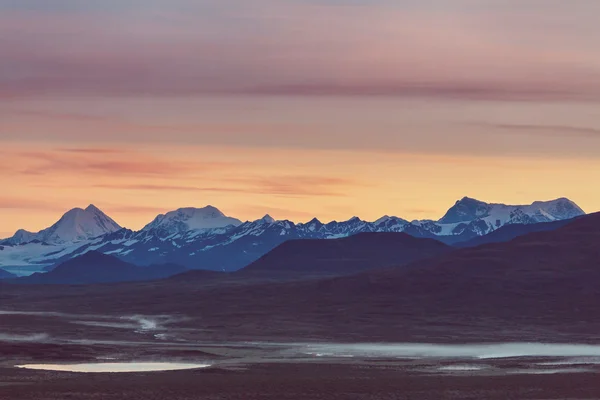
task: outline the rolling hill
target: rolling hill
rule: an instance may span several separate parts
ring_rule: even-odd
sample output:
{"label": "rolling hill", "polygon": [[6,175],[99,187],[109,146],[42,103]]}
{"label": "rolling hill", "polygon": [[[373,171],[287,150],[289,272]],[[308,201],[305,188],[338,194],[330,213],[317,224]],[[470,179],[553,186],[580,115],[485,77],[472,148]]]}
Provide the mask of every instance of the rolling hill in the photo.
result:
{"label": "rolling hill", "polygon": [[5,279],[11,279],[16,277],[17,276],[5,270],[0,268],[0,280]]}
{"label": "rolling hill", "polygon": [[387,267],[395,265],[402,265],[419,260],[440,255],[451,250],[449,246],[435,240],[416,238],[404,233],[361,233],[349,237],[329,240],[317,239],[292,240],[284,243],[239,272],[245,274],[260,272],[270,273],[306,274],[313,273],[336,274],[350,274],[369,269]]}
{"label": "rolling hill", "polygon": [[13,280],[12,283],[23,284],[85,284],[108,283],[142,281],[166,278],[187,271],[185,267],[173,264],[154,265],[146,267],[142,267],[127,263],[115,257],[92,251],[81,256],[74,258],[59,265],[51,271],[44,273],[37,273],[27,277],[23,277]]}
{"label": "rolling hill", "polygon": [[510,241],[518,237],[531,233],[549,231],[555,230],[573,222],[574,219],[563,220],[531,224],[512,224],[503,226],[495,231],[483,236],[479,236],[467,241],[456,243],[453,246],[461,248],[470,247],[475,247],[486,244],[506,242]]}

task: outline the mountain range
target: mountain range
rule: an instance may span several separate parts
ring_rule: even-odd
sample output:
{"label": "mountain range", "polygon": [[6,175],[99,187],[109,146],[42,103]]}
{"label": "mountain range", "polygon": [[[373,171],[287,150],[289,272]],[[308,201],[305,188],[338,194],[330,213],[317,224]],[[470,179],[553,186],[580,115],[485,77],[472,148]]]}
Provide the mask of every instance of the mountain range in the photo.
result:
{"label": "mountain range", "polygon": [[14,284],[60,284],[79,285],[157,280],[174,276],[180,280],[223,280],[232,278],[247,281],[259,279],[279,280],[348,275],[370,269],[401,266],[452,251],[452,247],[432,239],[416,238],[404,233],[378,232],[380,233],[360,233],[352,236],[336,239],[299,239],[285,242],[250,265],[233,273],[199,270],[189,271],[184,267],[174,264],[163,264],[144,267],[134,265],[121,260],[116,257],[95,251],[91,251],[66,261],[47,272],[16,278],[9,275],[0,278]]}
{"label": "mountain range", "polygon": [[0,267],[13,272],[49,270],[66,261],[90,251],[113,255],[126,262],[137,265],[166,264],[178,264],[188,268],[224,271],[236,271],[254,262],[282,243],[294,239],[336,239],[367,232],[402,232],[418,238],[433,238],[447,244],[464,243],[489,234],[509,225],[522,226],[568,220],[585,214],[583,210],[566,198],[518,206],[491,204],[465,197],[454,204],[440,220],[420,220],[410,222],[402,218],[386,216],[370,223],[355,217],[347,221],[323,223],[316,218],[306,223],[297,223],[287,220],[276,220],[268,215],[259,220],[243,222],[238,219],[227,216],[215,207],[183,208],[158,216],[138,232],[122,227],[92,204],[85,209],[77,208],[69,211],[52,226],[37,233],[19,230],[13,237],[0,241]]}
{"label": "mountain range", "polygon": [[[593,343],[600,328],[600,290],[597,283],[600,279],[600,213],[577,218],[553,230],[528,233],[508,242],[487,244],[463,249],[454,249],[427,239],[415,239],[403,234],[359,234],[349,238],[332,241],[299,240],[283,244],[244,271],[214,277],[209,271],[191,271],[166,280],[80,288],[71,286],[54,288],[44,285],[37,290],[22,289],[17,285],[0,284],[4,307],[85,314],[92,310],[103,315],[143,314],[148,315],[185,315],[180,324],[198,340],[246,340],[297,341],[383,342],[452,343],[519,342]],[[365,257],[375,267],[401,262],[393,266],[316,279],[252,280],[253,272],[329,267],[339,270],[363,269]],[[443,249],[439,253],[404,264],[395,250],[403,245],[412,246],[411,241],[426,245],[425,249]],[[77,301],[84,295],[86,301]]]}

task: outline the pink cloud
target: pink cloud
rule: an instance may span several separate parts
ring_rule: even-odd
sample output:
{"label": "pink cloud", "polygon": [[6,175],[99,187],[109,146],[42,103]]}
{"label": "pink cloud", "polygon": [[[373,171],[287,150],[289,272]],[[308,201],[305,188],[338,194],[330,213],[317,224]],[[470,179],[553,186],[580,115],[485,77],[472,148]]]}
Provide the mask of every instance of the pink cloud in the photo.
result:
{"label": "pink cloud", "polygon": [[61,210],[62,205],[60,203],[56,202],[28,198],[26,197],[18,197],[2,195],[0,198],[0,209],[27,210],[36,210],[57,211]]}
{"label": "pink cloud", "polygon": [[215,13],[204,15],[201,7],[185,1],[187,13],[163,6],[154,12],[84,13],[3,12],[0,18],[0,47],[7,64],[0,76],[4,96],[45,93],[182,95],[204,93],[360,94],[397,94],[462,97],[541,98],[598,96],[600,92],[600,56],[595,48],[600,32],[577,10],[584,27],[574,25],[572,14],[556,4],[538,8],[520,5],[490,10],[469,6],[469,2],[459,1],[454,8],[436,6],[411,9],[382,4],[347,6],[309,4],[290,1],[258,0],[249,7],[238,1],[229,0]]}
{"label": "pink cloud", "polygon": [[204,174],[208,174],[215,169],[224,170],[236,170],[242,167],[244,163],[209,161],[202,161],[184,160],[145,154],[140,152],[115,148],[62,148],[54,150],[32,150],[20,149],[7,151],[0,160],[0,167],[7,173],[35,176],[53,176],[64,174],[94,178],[110,176],[119,177],[128,177],[167,178],[175,176],[182,176],[190,178]]}

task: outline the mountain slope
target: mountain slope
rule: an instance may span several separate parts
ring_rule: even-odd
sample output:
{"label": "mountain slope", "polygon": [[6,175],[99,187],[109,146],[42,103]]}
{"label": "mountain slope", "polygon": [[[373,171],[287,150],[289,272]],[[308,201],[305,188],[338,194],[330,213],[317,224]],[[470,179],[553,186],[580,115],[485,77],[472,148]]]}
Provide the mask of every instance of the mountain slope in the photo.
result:
{"label": "mountain slope", "polygon": [[557,229],[572,223],[575,219],[568,219],[559,221],[531,224],[514,224],[506,225],[486,235],[476,237],[470,240],[454,244],[454,246],[459,248],[470,247],[476,247],[481,245],[494,243],[507,242],[521,236],[531,233],[549,231]]}
{"label": "mountain slope", "polygon": [[16,277],[17,276],[5,270],[0,268],[0,280],[7,279],[11,279]]}
{"label": "mountain slope", "polygon": [[16,279],[13,283],[24,284],[84,284],[107,283],[152,280],[165,278],[187,271],[183,266],[169,264],[141,267],[124,262],[112,256],[92,251],[72,259],[58,266],[48,273],[37,273],[30,276]]}
{"label": "mountain slope", "polygon": [[328,240],[320,239],[293,240],[285,242],[239,272],[245,274],[259,272],[299,274],[308,273],[316,273],[349,274],[363,270],[405,264],[418,260],[439,255],[451,250],[449,246],[437,241],[429,239],[419,239],[403,233],[363,233],[348,237]]}
{"label": "mountain slope", "polygon": [[486,314],[504,318],[536,317],[548,321],[585,320],[600,307],[600,288],[597,283],[600,279],[600,214],[592,214],[575,220],[563,227],[550,231],[531,233],[505,243],[490,244],[451,252],[436,258],[415,263],[408,267],[370,273],[350,278],[347,282],[338,281],[338,288],[351,287],[354,294],[359,284],[361,293],[402,293],[405,299],[421,298],[420,308],[447,310],[459,310],[473,316]]}

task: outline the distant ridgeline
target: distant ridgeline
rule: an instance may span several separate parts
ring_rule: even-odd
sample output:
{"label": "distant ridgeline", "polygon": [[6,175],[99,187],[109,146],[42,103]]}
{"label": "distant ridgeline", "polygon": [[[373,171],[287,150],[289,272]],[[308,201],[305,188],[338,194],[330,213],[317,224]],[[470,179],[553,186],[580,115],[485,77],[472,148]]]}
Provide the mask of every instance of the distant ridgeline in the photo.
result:
{"label": "distant ridgeline", "polygon": [[224,271],[233,271],[245,267],[284,242],[293,239],[335,239],[366,232],[402,232],[418,238],[430,238],[452,245],[467,246],[493,234],[491,241],[509,240],[523,232],[552,229],[553,225],[585,214],[583,210],[566,198],[520,206],[490,204],[466,197],[456,202],[441,219],[408,221],[398,217],[385,216],[373,222],[368,222],[355,217],[347,221],[323,223],[316,218],[306,223],[296,223],[286,220],[276,220],[268,215],[258,220],[245,222],[225,215],[215,207],[183,208],[158,216],[140,231],[125,230],[93,204],[85,209],[78,208],[68,211],[55,225],[36,233],[20,230],[12,237],[0,241],[0,267],[10,271],[21,270],[34,271],[48,270],[61,263],[92,250],[114,256],[126,262],[137,265],[177,264],[188,268]]}

